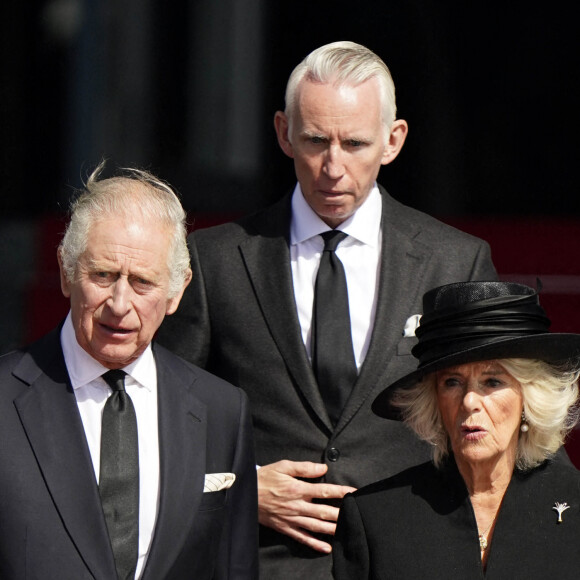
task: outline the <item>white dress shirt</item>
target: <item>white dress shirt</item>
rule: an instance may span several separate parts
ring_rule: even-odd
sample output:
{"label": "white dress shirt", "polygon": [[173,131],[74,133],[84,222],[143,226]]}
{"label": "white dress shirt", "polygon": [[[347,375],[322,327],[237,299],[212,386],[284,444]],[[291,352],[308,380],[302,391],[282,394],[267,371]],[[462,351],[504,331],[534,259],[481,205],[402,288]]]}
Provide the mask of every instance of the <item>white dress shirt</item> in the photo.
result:
{"label": "white dress shirt", "polygon": [[[353,347],[357,369],[361,367],[367,353],[374,325],[379,279],[382,234],[381,226],[382,199],[376,183],[368,197],[355,213],[336,228],[347,233],[348,237],[337,246],[336,254],[344,266],[347,283]],[[312,356],[311,331],[315,281],[324,244],[320,234],[331,229],[326,223],[322,221],[307,203],[298,183],[292,196],[292,214],[290,234],[290,253],[294,292],[304,344],[310,357]]]}
{"label": "white dress shirt", "polygon": [[[123,369],[127,374],[125,381],[126,390],[132,400],[137,418],[139,457],[139,550],[135,579],[140,577],[149,551],[156,521],[159,498],[159,458],[157,396],[157,376],[154,358],[150,344],[143,354],[135,361]],[[81,416],[97,482],[99,481],[100,463],[101,428],[102,415],[105,403],[112,390],[101,377],[108,369],[96,361],[78,344],[69,312],[61,332],[61,343],[68,372]]]}

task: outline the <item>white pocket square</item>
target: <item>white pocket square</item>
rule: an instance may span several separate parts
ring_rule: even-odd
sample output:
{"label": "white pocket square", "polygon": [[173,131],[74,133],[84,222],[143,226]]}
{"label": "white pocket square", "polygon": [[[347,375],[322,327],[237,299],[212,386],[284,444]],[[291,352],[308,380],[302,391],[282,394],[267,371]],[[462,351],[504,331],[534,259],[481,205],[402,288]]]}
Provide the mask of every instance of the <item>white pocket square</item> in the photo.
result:
{"label": "white pocket square", "polygon": [[403,334],[404,337],[412,337],[416,336],[415,333],[416,329],[420,326],[420,320],[422,315],[416,314],[408,318],[405,324]]}
{"label": "white pocket square", "polygon": [[231,487],[236,479],[236,475],[233,473],[216,473],[212,474],[205,474],[204,488],[203,493],[211,492],[215,492],[227,489]]}

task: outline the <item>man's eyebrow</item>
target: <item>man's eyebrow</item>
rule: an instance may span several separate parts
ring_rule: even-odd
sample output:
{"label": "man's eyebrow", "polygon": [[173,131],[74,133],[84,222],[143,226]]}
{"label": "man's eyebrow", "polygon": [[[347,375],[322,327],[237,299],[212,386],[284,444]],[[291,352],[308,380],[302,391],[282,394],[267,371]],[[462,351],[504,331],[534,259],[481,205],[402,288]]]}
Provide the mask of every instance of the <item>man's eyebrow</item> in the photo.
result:
{"label": "man's eyebrow", "polygon": [[303,129],[300,134],[306,137],[312,137],[327,138],[325,134],[320,132],[312,131],[305,129]]}
{"label": "man's eyebrow", "polygon": [[341,141],[346,142],[357,142],[367,144],[369,144],[373,142],[373,140],[368,138],[355,136],[351,136],[346,138]]}
{"label": "man's eyebrow", "polygon": [[101,260],[96,260],[91,258],[87,260],[86,261],[86,266],[91,269],[106,270],[108,271],[111,270],[111,265]]}
{"label": "man's eyebrow", "polygon": [[[356,142],[364,143],[365,144],[369,144],[373,142],[373,140],[367,137],[353,135],[341,139],[341,143]],[[324,133],[312,131],[305,129],[301,131],[300,136],[308,138],[317,138],[321,139],[328,140],[328,136]]]}

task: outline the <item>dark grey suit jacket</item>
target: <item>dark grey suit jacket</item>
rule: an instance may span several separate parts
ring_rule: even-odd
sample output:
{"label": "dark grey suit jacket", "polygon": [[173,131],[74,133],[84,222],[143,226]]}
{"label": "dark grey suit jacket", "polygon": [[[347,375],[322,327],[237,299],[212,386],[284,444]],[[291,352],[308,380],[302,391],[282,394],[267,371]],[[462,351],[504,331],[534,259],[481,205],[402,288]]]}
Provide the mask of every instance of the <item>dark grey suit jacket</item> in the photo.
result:
{"label": "dark grey suit jacket", "polygon": [[[383,236],[378,303],[371,344],[354,388],[335,429],[328,418],[302,339],[294,297],[289,253],[290,195],[268,209],[239,221],[194,232],[190,237],[193,277],[177,313],[165,319],[158,339],[175,352],[242,388],[249,395],[254,423],[257,461],[261,466],[280,460],[326,462],[329,467],[325,481],[358,487],[393,474],[430,457],[426,448],[400,423],[377,418],[369,408],[376,395],[390,383],[416,367],[410,351],[416,339],[402,337],[406,318],[421,312],[422,294],[435,286],[456,281],[497,279],[487,244],[395,201],[382,189],[383,209],[382,222]],[[265,527],[260,536],[261,552],[261,578],[330,578],[331,560]]]}
{"label": "dark grey suit jacket", "polygon": [[[81,419],[65,366],[57,330],[25,350],[0,357],[0,578],[7,580],[114,579],[116,573],[95,477]],[[151,548],[142,576],[143,580],[196,579],[255,579],[257,575],[257,549],[256,482],[250,418],[245,393],[171,354],[162,347],[154,347],[158,376],[159,441],[160,449],[160,498],[158,515]],[[234,472],[238,478],[229,490],[203,494],[205,473]]]}
{"label": "dark grey suit jacket", "polygon": [[[414,580],[426,578],[437,580],[544,580],[552,578],[562,580],[576,580],[580,575],[580,473],[563,455],[527,473],[515,472],[502,502],[489,548],[485,577],[482,570],[476,520],[466,487],[453,462],[443,470],[436,470],[431,463],[412,468],[389,479],[379,482],[346,496],[340,514],[334,548],[334,574],[336,580]],[[562,516],[562,522],[558,523],[558,514],[553,508],[556,502],[569,504]]]}

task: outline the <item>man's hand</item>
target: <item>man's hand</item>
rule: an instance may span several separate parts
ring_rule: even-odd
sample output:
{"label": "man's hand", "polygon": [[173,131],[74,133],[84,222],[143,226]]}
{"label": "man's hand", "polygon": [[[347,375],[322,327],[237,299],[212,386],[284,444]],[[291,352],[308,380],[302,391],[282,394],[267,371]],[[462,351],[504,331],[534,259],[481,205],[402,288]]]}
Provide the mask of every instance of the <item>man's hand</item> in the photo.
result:
{"label": "man's hand", "polygon": [[261,524],[272,528],[320,552],[327,553],[331,552],[331,545],[316,538],[310,533],[320,533],[332,536],[335,532],[339,508],[322,503],[312,503],[313,498],[324,499],[340,499],[347,493],[355,491],[353,487],[322,483],[308,483],[295,478],[317,478],[323,476],[329,468],[324,464],[283,460],[278,462],[260,467],[258,471],[258,492],[259,520]]}

